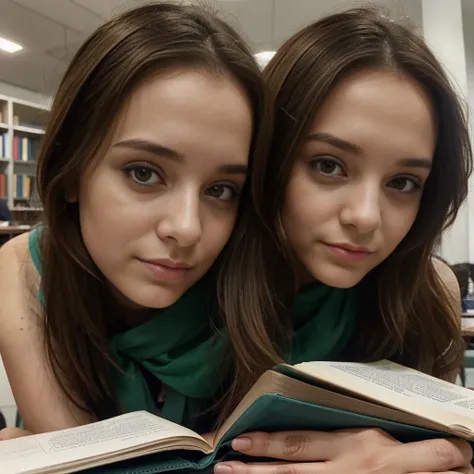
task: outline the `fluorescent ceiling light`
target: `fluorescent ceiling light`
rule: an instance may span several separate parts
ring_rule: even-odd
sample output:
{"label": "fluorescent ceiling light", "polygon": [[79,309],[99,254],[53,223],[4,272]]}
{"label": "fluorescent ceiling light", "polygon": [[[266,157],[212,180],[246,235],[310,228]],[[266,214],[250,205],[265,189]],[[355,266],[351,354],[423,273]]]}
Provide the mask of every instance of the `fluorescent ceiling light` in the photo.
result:
{"label": "fluorescent ceiling light", "polygon": [[266,66],[271,59],[272,59],[276,52],[277,51],[264,51],[256,54],[255,55],[258,63],[262,68]]}
{"label": "fluorescent ceiling light", "polygon": [[22,46],[18,44],[1,37],[0,38],[0,50],[10,53],[15,53],[23,49],[23,47]]}

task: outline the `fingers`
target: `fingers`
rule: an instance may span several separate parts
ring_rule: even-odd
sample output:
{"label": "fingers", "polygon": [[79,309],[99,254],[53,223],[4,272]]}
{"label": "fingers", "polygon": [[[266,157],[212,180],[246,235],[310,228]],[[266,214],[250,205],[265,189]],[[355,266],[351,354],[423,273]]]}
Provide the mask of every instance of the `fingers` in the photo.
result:
{"label": "fingers", "polygon": [[[395,472],[440,472],[452,470],[464,473],[474,474],[469,470],[465,471],[470,464],[473,454],[470,446],[466,441],[455,439],[436,439],[402,444],[380,430],[364,429],[338,432],[292,431],[271,433],[259,432],[245,434],[232,442],[232,448],[249,456],[270,458],[289,462],[277,467],[266,464],[259,467],[267,472],[286,474],[286,469],[296,469],[292,463],[331,461],[331,466],[348,466],[371,467],[366,472],[387,472],[391,469]],[[313,469],[317,466],[324,466],[327,473],[328,463],[311,464]],[[237,469],[250,469],[248,465],[238,464]],[[253,465],[251,473],[256,472]]]}
{"label": "fingers", "polygon": [[262,457],[267,457],[289,461],[323,461],[335,458],[340,447],[340,443],[335,442],[339,436],[335,433],[309,431],[288,431],[272,433],[261,432],[249,433],[232,441],[232,448],[249,456]]}
{"label": "fingers", "polygon": [[288,431],[272,433],[258,432],[246,434],[232,441],[232,448],[249,456],[268,457],[282,460],[299,462],[306,461],[327,461],[335,459],[350,452],[355,452],[362,455],[368,451],[372,452],[388,446],[397,446],[401,444],[383,431],[376,429],[355,429],[330,432],[306,431]]}
{"label": "fingers", "polygon": [[300,463],[296,464],[284,463],[257,463],[250,465],[236,461],[232,461],[216,465],[214,469],[214,474],[321,474],[334,474],[332,472],[326,463]]}
{"label": "fingers", "polygon": [[435,439],[418,442],[409,443],[395,447],[391,454],[394,462],[407,472],[439,472],[452,470],[460,472],[470,464],[473,454],[470,445],[465,441],[457,439]]}
{"label": "fingers", "polygon": [[28,431],[13,427],[10,427],[0,430],[0,441],[18,438],[31,435],[32,433]]}

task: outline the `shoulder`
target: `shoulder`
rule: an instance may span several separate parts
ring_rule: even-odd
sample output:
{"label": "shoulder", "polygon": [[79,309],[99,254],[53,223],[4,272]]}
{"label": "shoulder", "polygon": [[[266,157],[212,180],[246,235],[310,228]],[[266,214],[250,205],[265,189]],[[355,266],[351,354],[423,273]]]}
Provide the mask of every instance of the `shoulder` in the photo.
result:
{"label": "shoulder", "polygon": [[20,271],[24,272],[24,264],[29,260],[28,255],[29,255],[28,244],[28,234],[22,234],[6,242],[0,249],[0,275],[2,276],[1,281],[5,281],[11,275]]}
{"label": "shoulder", "polygon": [[[31,311],[25,311],[26,305],[37,315],[40,309],[37,297],[40,285],[40,277],[32,260],[29,249],[29,234],[25,233],[10,240],[0,248],[0,328],[5,335],[7,332],[5,326],[12,327],[16,326],[19,321],[15,320],[25,317]],[[21,304],[23,311],[15,311],[14,309],[17,304]]]}
{"label": "shoulder", "polygon": [[456,312],[460,312],[461,304],[461,295],[458,281],[453,271],[447,263],[435,257],[432,260],[434,269],[439,279],[448,292],[450,298],[450,302],[453,308],[456,308]]}
{"label": "shoulder", "polygon": [[19,275],[19,279],[24,285],[25,289],[32,291],[39,288],[39,275],[33,262],[29,246],[29,239],[30,233],[24,233],[10,240],[0,248],[0,281],[5,281],[16,275]]}

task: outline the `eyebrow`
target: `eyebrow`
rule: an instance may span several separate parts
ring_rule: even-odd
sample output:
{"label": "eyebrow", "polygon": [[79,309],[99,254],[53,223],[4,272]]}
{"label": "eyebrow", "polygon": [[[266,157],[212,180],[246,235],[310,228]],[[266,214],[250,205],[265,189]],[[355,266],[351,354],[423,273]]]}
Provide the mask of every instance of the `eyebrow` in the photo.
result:
{"label": "eyebrow", "polygon": [[[114,148],[127,148],[153,154],[160,157],[178,161],[179,162],[184,162],[184,155],[170,148],[151,141],[140,139],[130,139],[128,140],[120,141],[114,145]],[[248,172],[248,166],[245,164],[227,164],[219,166],[219,171],[228,174],[242,174],[246,175]]]}
{"label": "eyebrow", "polygon": [[[306,141],[314,141],[323,142],[333,146],[343,151],[358,155],[363,155],[363,149],[359,146],[330,134],[322,132],[317,132],[309,135],[306,139]],[[407,167],[431,169],[432,165],[432,160],[428,158],[403,158],[396,163],[401,166]]]}
{"label": "eyebrow", "polygon": [[319,132],[308,135],[305,141],[314,141],[323,142],[331,145],[344,151],[360,155],[363,154],[362,148],[357,145],[327,133]]}

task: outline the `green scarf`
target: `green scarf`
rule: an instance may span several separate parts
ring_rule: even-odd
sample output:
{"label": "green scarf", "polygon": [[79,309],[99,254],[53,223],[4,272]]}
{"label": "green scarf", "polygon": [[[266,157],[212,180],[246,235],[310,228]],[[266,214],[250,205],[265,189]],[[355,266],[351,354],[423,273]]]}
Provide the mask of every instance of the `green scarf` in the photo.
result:
{"label": "green scarf", "polygon": [[[116,371],[114,379],[115,394],[123,411],[128,412],[138,410],[156,411],[156,403],[151,395],[141,368],[148,370],[166,386],[166,399],[161,416],[189,427],[192,415],[203,400],[211,398],[223,381],[222,362],[227,347],[227,333],[213,334],[209,326],[209,311],[211,298],[215,298],[210,282],[203,280],[190,289],[182,298],[148,322],[110,338],[110,354],[123,372]],[[293,307],[294,338],[285,358],[290,364],[314,360],[332,360],[338,357],[345,347],[353,331],[358,307],[355,289],[337,289],[317,284],[300,293],[295,299]]]}

